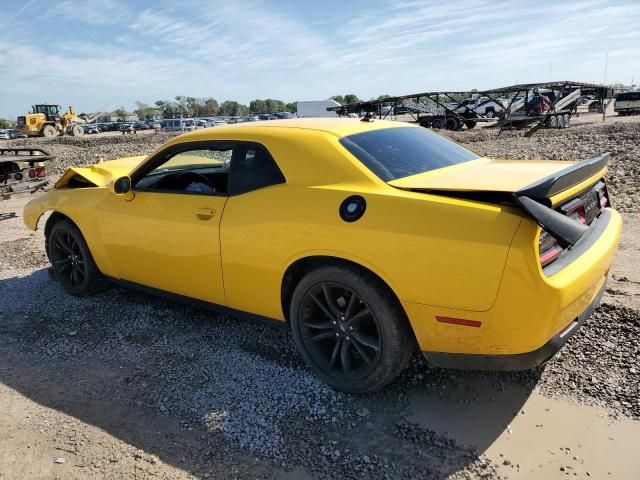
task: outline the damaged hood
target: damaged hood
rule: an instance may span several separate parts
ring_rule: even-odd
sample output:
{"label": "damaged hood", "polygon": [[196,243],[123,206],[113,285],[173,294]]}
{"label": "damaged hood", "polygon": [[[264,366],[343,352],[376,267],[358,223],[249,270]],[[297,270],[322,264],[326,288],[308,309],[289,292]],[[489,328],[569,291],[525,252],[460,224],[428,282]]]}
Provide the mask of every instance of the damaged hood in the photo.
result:
{"label": "damaged hood", "polygon": [[72,177],[79,175],[99,187],[108,186],[114,179],[128,175],[147,157],[145,156],[132,156],[95,164],[89,167],[75,167],[68,169],[65,173],[54,185],[55,188],[64,188]]}

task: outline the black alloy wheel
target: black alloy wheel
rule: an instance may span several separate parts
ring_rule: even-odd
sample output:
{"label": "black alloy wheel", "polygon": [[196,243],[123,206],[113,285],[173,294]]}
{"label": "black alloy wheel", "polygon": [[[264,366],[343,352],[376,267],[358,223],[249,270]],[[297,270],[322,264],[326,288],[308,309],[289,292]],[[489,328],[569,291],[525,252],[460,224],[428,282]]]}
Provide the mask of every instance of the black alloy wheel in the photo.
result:
{"label": "black alloy wheel", "polygon": [[82,234],[75,224],[67,219],[62,219],[55,222],[51,227],[46,238],[46,250],[56,277],[66,291],[76,296],[87,296],[103,290],[108,287],[109,283],[101,273],[95,263],[88,246]]}
{"label": "black alloy wheel", "polygon": [[382,347],[382,339],[377,319],[371,309],[357,293],[344,285],[332,282],[322,282],[309,289],[303,298],[302,305],[301,335],[310,355],[318,366],[328,374],[350,380],[366,377],[374,371],[379,361]]}
{"label": "black alloy wheel", "polygon": [[86,275],[86,263],[79,243],[69,231],[58,229],[52,235],[49,245],[49,253],[51,261],[58,278],[64,286],[74,289],[79,287],[85,281]]}
{"label": "black alloy wheel", "polygon": [[416,340],[407,317],[400,303],[386,284],[371,273],[352,265],[331,264],[310,270],[297,284],[292,296],[288,318],[297,348],[307,365],[318,377],[338,390],[350,393],[366,393],[381,389],[395,378],[406,366],[416,347]]}

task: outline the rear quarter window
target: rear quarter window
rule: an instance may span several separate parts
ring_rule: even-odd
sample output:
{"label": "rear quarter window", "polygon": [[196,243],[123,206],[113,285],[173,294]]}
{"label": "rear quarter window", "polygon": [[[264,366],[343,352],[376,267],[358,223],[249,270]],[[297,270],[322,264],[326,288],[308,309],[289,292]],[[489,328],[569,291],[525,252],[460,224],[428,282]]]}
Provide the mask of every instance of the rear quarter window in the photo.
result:
{"label": "rear quarter window", "polygon": [[477,154],[441,136],[421,127],[410,128],[406,127],[392,127],[360,133],[344,137],[340,141],[343,146],[370,170],[385,182],[461,163],[479,158]]}

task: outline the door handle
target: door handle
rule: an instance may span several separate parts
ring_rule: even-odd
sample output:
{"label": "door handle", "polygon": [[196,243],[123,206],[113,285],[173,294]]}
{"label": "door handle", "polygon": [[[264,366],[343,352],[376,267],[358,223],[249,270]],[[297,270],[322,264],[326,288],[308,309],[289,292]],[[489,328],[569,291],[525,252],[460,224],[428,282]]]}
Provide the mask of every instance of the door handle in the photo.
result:
{"label": "door handle", "polygon": [[215,215],[215,211],[214,209],[206,208],[200,208],[196,210],[196,215],[198,219],[202,220],[206,220],[210,219]]}

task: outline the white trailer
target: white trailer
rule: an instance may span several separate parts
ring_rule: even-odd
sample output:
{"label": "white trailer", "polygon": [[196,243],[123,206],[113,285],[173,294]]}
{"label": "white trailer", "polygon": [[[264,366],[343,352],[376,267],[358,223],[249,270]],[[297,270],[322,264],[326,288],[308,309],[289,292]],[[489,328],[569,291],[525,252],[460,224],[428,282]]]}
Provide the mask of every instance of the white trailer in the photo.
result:
{"label": "white trailer", "polygon": [[328,111],[327,108],[334,107],[340,107],[341,104],[333,100],[324,100],[320,101],[297,101],[297,115],[299,118],[320,117],[337,117],[338,115],[336,111]]}

